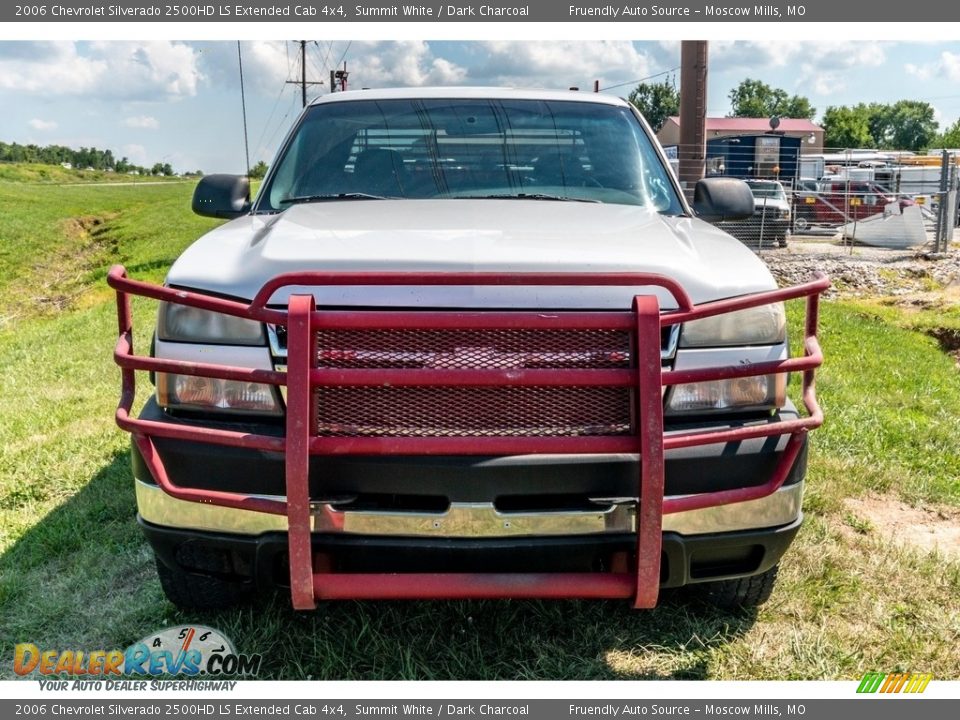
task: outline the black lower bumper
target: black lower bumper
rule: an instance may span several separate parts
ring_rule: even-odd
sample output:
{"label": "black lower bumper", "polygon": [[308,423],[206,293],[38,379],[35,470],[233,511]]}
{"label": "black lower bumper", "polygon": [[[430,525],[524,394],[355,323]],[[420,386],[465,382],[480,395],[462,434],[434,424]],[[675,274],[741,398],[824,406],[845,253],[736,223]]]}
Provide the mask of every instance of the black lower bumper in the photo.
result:
{"label": "black lower bumper", "polygon": [[[410,538],[316,534],[312,535],[313,554],[322,560],[324,566],[335,572],[607,572],[635,563],[636,537],[631,534],[593,536],[462,539]],[[287,534],[277,533],[249,536],[162,527],[140,520],[140,524],[159,561],[173,569],[254,583],[260,589],[288,586]],[[661,587],[668,587],[759,574],[776,565],[799,530],[802,517],[791,524],[775,528],[686,536],[670,532],[664,533],[661,563]]]}

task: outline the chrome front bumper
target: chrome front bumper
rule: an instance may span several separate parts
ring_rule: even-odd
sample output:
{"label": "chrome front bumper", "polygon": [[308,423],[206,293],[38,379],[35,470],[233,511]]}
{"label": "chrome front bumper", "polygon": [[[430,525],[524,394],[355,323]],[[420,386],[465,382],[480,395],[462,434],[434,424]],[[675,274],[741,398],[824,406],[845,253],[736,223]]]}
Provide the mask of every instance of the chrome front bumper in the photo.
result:
{"label": "chrome front bumper", "polygon": [[[446,511],[437,513],[366,511],[340,511],[334,506],[328,506],[329,510],[343,517],[334,527],[320,524],[321,513],[314,514],[313,532],[336,532],[354,535],[461,538],[590,535],[609,533],[635,532],[635,501],[597,507],[597,511],[567,511],[503,513],[495,509],[492,503],[452,503]],[[287,530],[287,518],[283,516],[179,500],[167,494],[158,486],[136,480],[136,492],[139,515],[144,520],[157,526],[248,535]],[[767,497],[749,501],[671,514],[663,516],[663,531],[691,535],[777,527],[791,523],[800,516],[803,482],[798,482],[781,488]]]}

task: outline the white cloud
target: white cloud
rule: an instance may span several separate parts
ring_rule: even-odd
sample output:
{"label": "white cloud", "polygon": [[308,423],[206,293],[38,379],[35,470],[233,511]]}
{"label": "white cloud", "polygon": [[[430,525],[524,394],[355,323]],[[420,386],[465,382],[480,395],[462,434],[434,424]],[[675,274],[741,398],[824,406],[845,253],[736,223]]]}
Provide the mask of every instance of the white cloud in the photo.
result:
{"label": "white cloud", "polygon": [[810,93],[818,95],[830,95],[847,90],[846,72],[857,68],[882,66],[887,61],[887,49],[893,45],[887,42],[787,41],[711,41],[709,49],[711,72],[736,71],[746,70],[748,75],[762,78],[762,68],[799,67],[793,86],[785,89],[791,92]]}
{"label": "white cloud", "polygon": [[145,146],[138,144],[127,144],[121,147],[122,156],[127,157],[130,162],[139,165],[145,165],[147,162],[147,152]]}
{"label": "white cloud", "polygon": [[197,65],[197,54],[191,47],[181,42],[159,41],[140,43],[111,41],[80,44],[74,42],[18,43],[17,52],[0,53],[0,90],[13,90],[23,93],[48,95],[52,86],[59,94],[114,100],[166,100],[195,95],[202,77]]}
{"label": "white cloud", "polygon": [[[637,50],[630,41],[583,42],[579,41],[537,41],[531,42],[487,41],[476,44],[477,61],[469,74],[471,80],[495,84],[548,87],[556,89],[577,86],[585,90],[591,88],[594,80],[599,80],[602,87],[641,79],[660,69],[646,52]],[[631,87],[623,87],[623,95],[630,91]]]}
{"label": "white cloud", "polygon": [[[307,43],[307,80],[323,83],[308,89],[313,95],[328,92],[329,71],[346,56],[350,87],[480,85],[484,84],[560,88],[576,85],[586,89],[597,79],[603,86],[642,78],[662,68],[659,56],[672,57],[674,48],[668,46],[639,51],[628,41],[587,42],[583,41],[492,41],[469,43],[465,49],[471,58],[460,63],[437,53],[430,42],[412,41],[353,41],[349,45],[343,41]],[[300,49],[298,43],[268,42],[242,43],[244,76],[248,91],[252,88],[275,96],[284,80],[299,80]],[[233,43],[205,43],[197,46],[202,72],[218,85],[235,86],[239,83],[236,47]]]}
{"label": "white cloud", "polygon": [[933,63],[929,63],[922,65],[916,65],[912,63],[907,63],[904,67],[907,74],[922,80],[929,80],[933,75],[935,71],[935,66]]}
{"label": "white cloud", "polygon": [[151,116],[143,115],[124,118],[123,124],[127,127],[141,129],[155,129],[159,128],[159,123],[157,119]]}
{"label": "white cloud", "polygon": [[935,77],[944,78],[956,82],[960,82],[960,53],[953,53],[949,51],[943,51],[937,61],[920,65],[909,63],[905,64],[905,72],[922,80],[928,80]]}
{"label": "white cloud", "polygon": [[37,118],[32,118],[29,122],[30,127],[37,130],[52,130],[58,128],[58,123],[55,121],[45,120]]}
{"label": "white cloud", "polygon": [[[402,41],[398,42],[353,42],[349,50],[348,70],[355,81],[355,86],[366,87],[453,85],[467,82],[467,70],[448,60],[435,56],[428,43],[421,41]],[[343,53],[336,42],[330,54],[338,59]]]}
{"label": "white cloud", "polygon": [[784,67],[803,63],[820,70],[881,66],[886,60],[886,50],[893,45],[888,42],[869,42],[823,41],[817,42],[772,40],[768,41],[711,41],[709,48],[711,71],[718,71],[743,68]]}
{"label": "white cloud", "polygon": [[[241,43],[244,81],[247,92],[261,92],[272,96],[278,92],[280,84],[287,80],[299,79],[299,44],[290,42],[278,41],[254,41]],[[207,42],[195,44],[199,66],[205,77],[212,85],[239,90],[240,76],[236,42]],[[308,81],[326,80],[326,70],[321,77],[316,77],[320,72],[316,46],[309,42],[307,46],[308,68]],[[326,92],[325,83],[323,88],[316,88],[317,92]]]}
{"label": "white cloud", "polygon": [[[313,96],[329,92],[329,72],[343,57],[347,58],[350,87],[449,85],[465,82],[467,71],[445,58],[435,56],[428,43],[421,41],[364,41],[309,42],[306,47],[307,81],[320,84],[308,87],[308,95]],[[244,80],[248,90],[255,90],[274,96],[279,92],[281,84],[288,80],[300,80],[300,48],[298,43],[275,41],[242,42]],[[236,45],[232,43],[208,43],[200,46],[202,70],[212,81],[222,86],[239,87],[239,69]]]}
{"label": "white cloud", "polygon": [[944,75],[950,80],[960,82],[960,53],[952,53],[948,51],[944,51],[941,55],[940,64]]}
{"label": "white cloud", "polygon": [[805,85],[817,95],[831,95],[845,91],[847,86],[843,73],[833,70],[819,69],[810,63],[802,63],[800,67],[800,77]]}

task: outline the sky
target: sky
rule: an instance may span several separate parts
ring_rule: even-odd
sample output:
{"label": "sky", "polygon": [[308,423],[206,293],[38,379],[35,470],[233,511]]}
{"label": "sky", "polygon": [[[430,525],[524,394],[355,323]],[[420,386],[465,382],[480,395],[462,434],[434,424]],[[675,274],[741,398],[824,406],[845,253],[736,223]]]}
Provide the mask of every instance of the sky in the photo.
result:
{"label": "sky", "polygon": [[[236,41],[182,41],[163,39],[149,42],[103,41],[0,41],[0,141],[107,148],[137,164],[170,163],[176,171],[244,172],[243,118]],[[625,96],[642,80],[679,82],[680,41],[419,41],[323,40],[307,43],[307,79],[325,83],[308,89],[311,96],[328,92],[329,70],[347,63],[350,88],[443,85],[484,85],[591,89],[599,79],[602,91]],[[707,114],[722,117],[730,112],[728,93],[746,77],[810,98],[819,118],[828,106],[907,99],[930,102],[943,128],[960,118],[960,42],[800,41],[710,41]],[[286,81],[299,79],[299,43],[279,41],[243,41],[241,47],[251,163],[270,160],[300,109],[300,87]]]}

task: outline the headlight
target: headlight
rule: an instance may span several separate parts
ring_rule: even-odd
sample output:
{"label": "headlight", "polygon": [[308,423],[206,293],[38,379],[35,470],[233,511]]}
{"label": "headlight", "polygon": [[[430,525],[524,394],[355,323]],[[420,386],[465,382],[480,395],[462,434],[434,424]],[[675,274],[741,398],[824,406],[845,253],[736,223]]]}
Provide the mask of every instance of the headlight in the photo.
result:
{"label": "headlight", "polygon": [[678,385],[669,391],[666,412],[675,415],[715,411],[720,412],[734,410],[767,410],[783,406],[785,402],[786,374],[776,374]]}
{"label": "headlight", "polygon": [[164,373],[157,373],[156,380],[158,405],[167,409],[183,409],[244,414],[281,416],[282,410],[273,385],[267,384]]}
{"label": "headlight", "polygon": [[161,303],[157,329],[158,337],[163,340],[215,344],[250,345],[265,345],[264,331],[261,323],[224,314],[174,303]]}
{"label": "headlight", "polygon": [[779,215],[780,219],[782,219],[789,220],[790,218],[791,213],[789,209],[782,209],[779,211]]}
{"label": "headlight", "polygon": [[687,322],[681,328],[680,347],[716,347],[746,345],[771,345],[785,342],[785,315],[783,303],[775,303]]}

